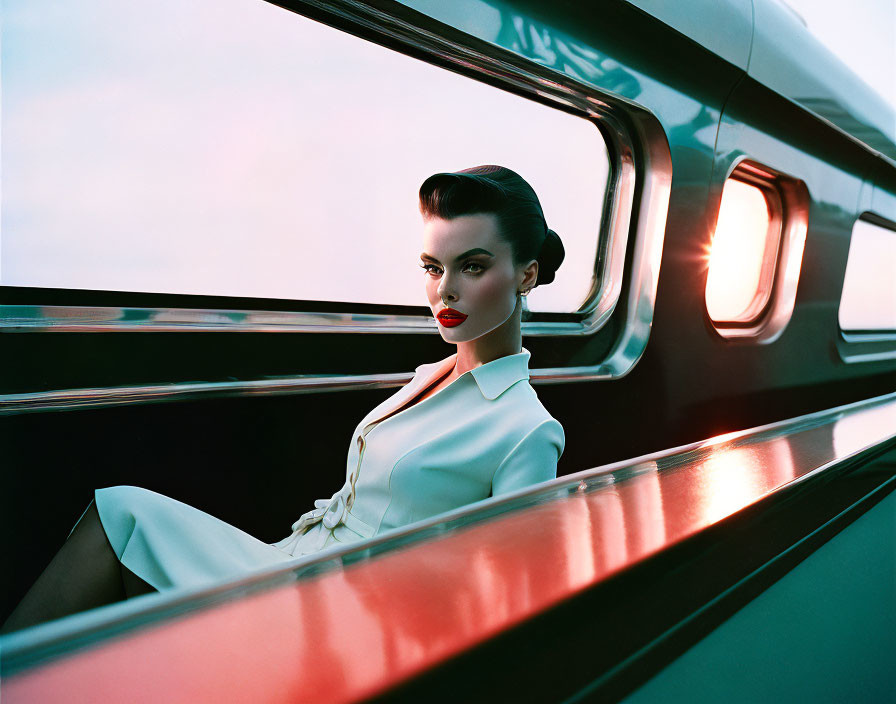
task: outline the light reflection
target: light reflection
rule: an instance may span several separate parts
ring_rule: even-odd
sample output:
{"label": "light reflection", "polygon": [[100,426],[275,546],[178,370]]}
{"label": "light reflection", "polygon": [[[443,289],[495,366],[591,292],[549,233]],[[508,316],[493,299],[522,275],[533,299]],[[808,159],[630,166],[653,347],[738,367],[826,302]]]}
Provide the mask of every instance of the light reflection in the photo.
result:
{"label": "light reflection", "polygon": [[571,556],[565,563],[570,584],[587,584],[597,574],[595,560],[595,549],[594,542],[596,530],[592,516],[590,505],[584,498],[585,493],[578,493],[568,503],[568,509],[562,517],[564,544],[565,552]]}
{"label": "light reflection", "polygon": [[598,490],[574,495],[562,514],[566,538],[565,545],[567,552],[566,562],[570,585],[585,585],[598,576],[614,572],[632,561],[643,557],[662,547],[666,539],[663,503],[659,471],[656,461],[649,461],[626,471]]}
{"label": "light reflection", "polygon": [[769,491],[795,478],[795,468],[790,446],[786,439],[776,439],[768,442],[742,447],[729,448],[712,451],[701,467],[701,496],[697,496],[702,524],[708,525],[722,519],[748,505]]}
{"label": "light reflection", "polygon": [[659,549],[665,543],[666,533],[661,485],[656,463],[652,461],[653,471],[643,473],[631,482],[630,486],[622,485],[627,488],[625,506],[625,517],[627,528],[629,554],[633,557],[645,556]]}
{"label": "light reflection", "polygon": [[705,296],[708,313],[714,321],[748,321],[755,317],[768,300],[774,271],[774,257],[777,252],[777,232],[774,237],[769,237],[770,214],[768,204],[761,190],[755,186],[729,178],[723,189],[716,228],[712,240]]}
{"label": "light reflection", "polygon": [[731,431],[733,432],[724,433],[713,437],[706,440],[701,443],[701,447],[710,447],[722,444],[743,434],[743,431]]}
{"label": "light reflection", "polygon": [[627,529],[619,487],[614,485],[587,497],[592,529],[591,542],[593,549],[593,560],[598,570],[605,574],[621,568],[627,561],[628,552],[626,543]]}
{"label": "light reflection", "polygon": [[834,449],[837,456],[847,456],[873,445],[879,444],[887,436],[896,436],[896,404],[890,403],[885,403],[878,406],[844,415],[835,422],[832,432]]}

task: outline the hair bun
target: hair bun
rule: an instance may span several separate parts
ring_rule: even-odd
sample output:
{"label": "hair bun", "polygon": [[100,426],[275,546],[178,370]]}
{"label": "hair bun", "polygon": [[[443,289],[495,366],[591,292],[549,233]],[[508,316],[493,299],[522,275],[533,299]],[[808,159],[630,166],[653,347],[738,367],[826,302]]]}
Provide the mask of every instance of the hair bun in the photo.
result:
{"label": "hair bun", "polygon": [[563,261],[565,256],[565,250],[559,237],[553,230],[548,229],[539,254],[537,258],[539,269],[536,285],[542,285],[551,283],[555,277],[555,273]]}

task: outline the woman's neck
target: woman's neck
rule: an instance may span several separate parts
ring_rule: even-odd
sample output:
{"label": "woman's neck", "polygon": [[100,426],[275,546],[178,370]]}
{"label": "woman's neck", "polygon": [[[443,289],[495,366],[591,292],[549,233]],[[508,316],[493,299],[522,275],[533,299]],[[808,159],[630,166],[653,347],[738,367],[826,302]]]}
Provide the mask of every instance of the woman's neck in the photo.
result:
{"label": "woman's neck", "polygon": [[521,305],[518,301],[517,307],[505,323],[488,333],[468,342],[457,343],[457,356],[454,370],[449,374],[449,378],[457,378],[465,372],[499,358],[521,352]]}

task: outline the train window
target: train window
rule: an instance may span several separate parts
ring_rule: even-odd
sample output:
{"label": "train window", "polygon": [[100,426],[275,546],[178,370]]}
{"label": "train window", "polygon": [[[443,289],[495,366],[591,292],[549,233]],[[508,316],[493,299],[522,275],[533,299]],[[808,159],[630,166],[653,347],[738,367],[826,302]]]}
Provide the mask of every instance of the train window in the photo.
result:
{"label": "train window", "polygon": [[779,336],[788,322],[793,309],[807,227],[808,191],[802,182],[751,161],[744,160],[737,164],[724,183],[716,226],[709,246],[708,267],[705,294],[706,311],[711,324],[723,337],[749,339],[760,342],[770,342]]}
{"label": "train window", "polygon": [[773,218],[768,196],[759,187],[731,177],[724,186],[717,224],[712,241],[705,297],[708,313],[713,321],[731,323],[751,322],[756,319],[766,305],[770,297],[780,236],[780,217]]}
{"label": "train window", "polygon": [[527,302],[533,311],[575,313],[593,291],[604,200],[610,171],[607,146],[594,122],[360,38],[260,0],[162,0],[152,3],[99,0],[46,4],[20,1],[4,4],[2,282],[6,285],[420,306],[418,187],[429,174],[489,163],[503,164],[521,173],[537,191],[551,226],[561,235],[568,256],[553,285],[534,292]]}
{"label": "train window", "polygon": [[853,228],[850,243],[847,264],[839,309],[839,323],[842,330],[851,332],[896,331],[896,231],[859,218]]}

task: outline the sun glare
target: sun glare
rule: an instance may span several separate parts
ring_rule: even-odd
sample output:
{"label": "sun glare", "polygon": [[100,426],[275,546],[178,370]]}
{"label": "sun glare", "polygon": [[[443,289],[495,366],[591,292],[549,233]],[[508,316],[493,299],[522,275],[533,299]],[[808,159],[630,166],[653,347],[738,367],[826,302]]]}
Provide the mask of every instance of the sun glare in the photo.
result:
{"label": "sun glare", "polygon": [[706,304],[710,317],[716,322],[749,321],[759,313],[767,301],[770,293],[777,243],[776,239],[769,236],[770,215],[767,201],[762,191],[755,186],[730,178],[724,187],[716,229],[712,240],[706,289]]}

